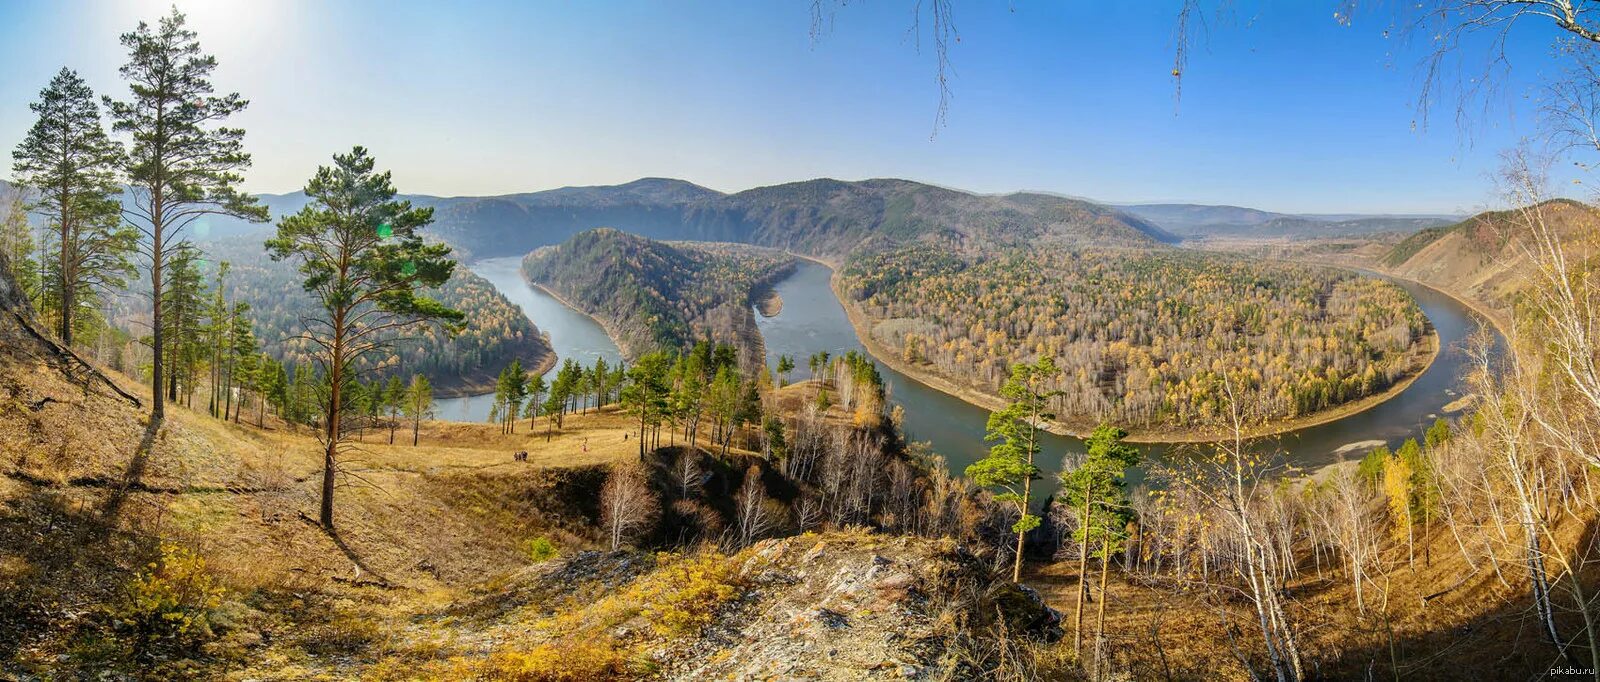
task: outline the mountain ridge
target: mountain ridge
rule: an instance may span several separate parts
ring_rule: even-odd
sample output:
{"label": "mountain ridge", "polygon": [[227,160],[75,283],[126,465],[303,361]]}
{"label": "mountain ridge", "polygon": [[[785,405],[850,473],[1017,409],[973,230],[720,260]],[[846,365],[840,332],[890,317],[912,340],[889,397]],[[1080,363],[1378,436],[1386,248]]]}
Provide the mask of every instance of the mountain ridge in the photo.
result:
{"label": "mountain ridge", "polygon": [[[431,234],[452,244],[467,258],[522,254],[596,227],[612,227],[658,240],[725,241],[788,249],[814,256],[839,257],[860,249],[922,241],[940,242],[959,247],[1035,241],[1080,245],[1147,247],[1175,243],[1179,238],[1149,221],[1092,201],[1026,192],[987,196],[893,177],[851,181],[819,178],[724,193],[679,179],[648,177],[617,185],[573,186],[541,191],[477,197],[401,195],[414,204],[436,209]],[[264,234],[271,226],[227,218],[212,218],[197,233],[216,238]],[[260,195],[275,220],[305,204],[303,192]]]}
{"label": "mountain ridge", "polygon": [[1188,239],[1200,239],[1210,237],[1295,237],[1364,236],[1387,232],[1407,232],[1445,225],[1461,220],[1464,216],[1443,214],[1380,213],[1376,214],[1342,213],[1338,214],[1283,213],[1225,204],[1164,203],[1142,203],[1138,204],[1110,204],[1127,213],[1146,219],[1173,233]]}
{"label": "mountain ridge", "polygon": [[[1515,298],[1529,283],[1529,274],[1537,267],[1522,247],[1529,229],[1517,209],[1482,212],[1453,224],[1422,229],[1406,237],[1376,259],[1377,265],[1387,271],[1465,297],[1482,305],[1493,315],[1509,318]],[[1552,199],[1541,203],[1539,209],[1544,221],[1574,255],[1590,256],[1585,245],[1574,238],[1580,231],[1591,229],[1600,216],[1600,208],[1570,199]]]}

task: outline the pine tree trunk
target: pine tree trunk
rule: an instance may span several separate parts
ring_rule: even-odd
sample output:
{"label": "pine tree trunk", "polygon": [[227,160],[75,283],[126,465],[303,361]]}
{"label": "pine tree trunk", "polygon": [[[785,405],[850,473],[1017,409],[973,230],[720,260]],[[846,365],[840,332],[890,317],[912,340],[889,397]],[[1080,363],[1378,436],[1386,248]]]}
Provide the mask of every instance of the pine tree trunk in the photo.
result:
{"label": "pine tree trunk", "polygon": [[165,396],[163,390],[164,371],[163,360],[164,337],[162,320],[163,266],[162,252],[164,245],[161,187],[158,182],[151,188],[152,200],[152,245],[151,249],[152,317],[152,384],[153,388],[151,417],[154,422],[164,418]]}
{"label": "pine tree trunk", "polygon": [[1100,584],[1100,598],[1097,604],[1095,667],[1095,677],[1098,678],[1102,667],[1102,659],[1105,647],[1104,636],[1104,620],[1107,597],[1107,589],[1108,567],[1110,558],[1109,527],[1103,530],[1102,536],[1103,540],[1102,549]]}
{"label": "pine tree trunk", "polygon": [[1083,607],[1087,589],[1087,546],[1089,531],[1090,499],[1093,493],[1092,481],[1086,481],[1084,493],[1085,497],[1081,519],[1080,530],[1082,537],[1080,543],[1079,582],[1076,600],[1074,634],[1074,651],[1081,661],[1081,638],[1083,623]]}

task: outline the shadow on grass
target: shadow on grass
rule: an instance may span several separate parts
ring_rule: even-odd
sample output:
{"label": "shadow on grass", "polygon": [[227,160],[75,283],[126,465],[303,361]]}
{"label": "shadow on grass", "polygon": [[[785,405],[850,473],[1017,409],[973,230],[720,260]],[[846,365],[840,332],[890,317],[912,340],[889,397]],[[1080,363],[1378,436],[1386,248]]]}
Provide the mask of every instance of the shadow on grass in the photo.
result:
{"label": "shadow on grass", "polygon": [[143,477],[153,450],[154,444],[163,423],[162,418],[151,418],[125,469],[118,485],[114,486],[102,505],[101,516],[105,526],[110,527],[114,525],[128,496],[129,491],[142,485]]}

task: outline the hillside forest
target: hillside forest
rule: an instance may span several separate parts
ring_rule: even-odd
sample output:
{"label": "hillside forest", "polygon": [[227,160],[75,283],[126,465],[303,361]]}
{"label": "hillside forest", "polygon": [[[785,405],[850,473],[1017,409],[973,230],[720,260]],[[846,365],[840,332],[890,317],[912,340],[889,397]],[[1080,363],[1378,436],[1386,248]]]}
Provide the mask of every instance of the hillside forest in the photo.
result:
{"label": "hillside forest", "polygon": [[[516,358],[531,370],[547,369],[555,364],[555,355],[541,331],[493,285],[465,268],[457,268],[448,281],[428,293],[439,301],[466,314],[465,322],[457,330],[438,325],[422,326],[391,338],[382,351],[364,359],[381,378],[392,376],[407,378],[416,373],[428,378],[437,391],[447,395],[491,390],[498,370]],[[254,239],[234,238],[197,242],[205,253],[196,264],[197,283],[206,287],[208,297],[219,293],[229,305],[242,304],[242,315],[248,320],[262,352],[277,362],[291,367],[310,364],[314,358],[305,340],[297,338],[302,312],[313,305],[292,266],[268,259]],[[148,299],[137,295],[121,297],[118,313],[120,323],[131,328],[140,315],[148,316]]]}
{"label": "hillside forest", "polygon": [[1260,419],[1277,420],[1300,417],[1381,392],[1425,366],[1432,341],[1426,319],[1406,291],[1389,282],[1340,270],[1197,253],[1046,249],[961,255],[930,247],[913,247],[855,257],[840,273],[842,294],[866,314],[872,337],[905,363],[989,395],[997,395],[1012,365],[1050,358],[1062,371],[1049,382],[1050,410],[1063,422],[1083,429],[1105,421],[1141,428],[1172,428],[1216,425],[1225,415],[1230,380],[1235,399],[1261,406]]}
{"label": "hillside forest", "polygon": [[793,258],[779,251],[740,244],[661,242],[603,227],[581,233],[559,245],[537,249],[523,260],[523,274],[529,281],[552,292],[571,305],[599,320],[627,356],[634,357],[654,349],[684,347],[698,340],[711,340],[744,348],[741,365],[754,368],[764,362],[752,308],[759,294],[791,271]]}

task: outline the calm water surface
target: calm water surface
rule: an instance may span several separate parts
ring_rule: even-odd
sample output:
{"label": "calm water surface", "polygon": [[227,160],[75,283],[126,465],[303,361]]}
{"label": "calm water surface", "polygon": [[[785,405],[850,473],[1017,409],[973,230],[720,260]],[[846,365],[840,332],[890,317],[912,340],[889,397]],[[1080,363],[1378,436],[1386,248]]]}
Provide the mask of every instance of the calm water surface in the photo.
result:
{"label": "calm water surface", "polygon": [[[468,265],[469,269],[490,282],[528,317],[542,333],[547,333],[557,356],[557,364],[545,375],[549,381],[561,362],[571,358],[591,367],[599,357],[613,365],[621,359],[620,351],[601,326],[591,318],[570,308],[543,291],[529,285],[520,274],[520,257],[504,257],[480,260]],[[493,393],[481,395],[437,400],[435,407],[435,419],[474,422],[487,421],[493,402]]]}
{"label": "calm water surface", "polygon": [[[1285,434],[1275,439],[1293,465],[1310,468],[1361,456],[1380,442],[1396,448],[1405,438],[1418,437],[1443,412],[1442,407],[1459,397],[1456,393],[1467,359],[1462,349],[1465,341],[1480,326],[1476,315],[1449,296],[1417,284],[1395,280],[1413,295],[1439,333],[1442,351],[1436,362],[1403,393],[1369,410],[1334,422]],[[798,366],[793,379],[808,378],[807,357],[821,349],[837,355],[848,350],[864,351],[841,305],[829,287],[830,269],[804,260],[793,275],[775,287],[784,303],[780,314],[772,318],[756,317],[767,347],[769,363],[775,366],[778,355],[790,355]],[[910,440],[928,441],[957,473],[988,452],[982,439],[988,412],[928,387],[880,364],[894,403],[905,407],[904,431]],[[1047,433],[1041,467],[1047,470],[1043,493],[1055,487],[1049,483],[1066,453],[1082,453],[1081,440]],[[1144,445],[1148,457],[1169,457],[1196,450],[1194,445]]]}
{"label": "calm water surface", "polygon": [[[1293,465],[1312,468],[1346,459],[1358,458],[1380,442],[1396,448],[1405,438],[1418,437],[1435,418],[1443,415],[1443,406],[1459,397],[1457,392],[1467,359],[1462,349],[1467,338],[1480,326],[1476,315],[1450,297],[1421,285],[1398,280],[1415,298],[1438,332],[1443,345],[1439,359],[1403,393],[1370,410],[1330,423],[1285,434],[1274,439]],[[792,356],[798,366],[791,379],[808,379],[807,357],[823,349],[836,356],[851,350],[865,352],[829,284],[831,269],[803,260],[791,276],[775,286],[784,303],[780,314],[770,318],[757,315],[757,324],[766,344],[769,364],[775,366],[779,355]],[[987,452],[983,437],[988,412],[928,387],[880,364],[893,403],[905,407],[904,431],[910,440],[929,442],[957,473]],[[597,323],[529,285],[521,277],[518,257],[481,260],[468,266],[489,281],[523,310],[541,331],[548,333],[559,359],[574,358],[589,366],[600,356],[609,363],[621,360],[618,348]],[[436,418],[460,421],[485,421],[491,408],[492,394],[438,401]],[[1054,488],[1052,475],[1065,455],[1082,451],[1081,440],[1047,434],[1041,466],[1048,472],[1039,492],[1046,495]],[[1173,458],[1197,449],[1191,445],[1144,445],[1148,457]]]}

